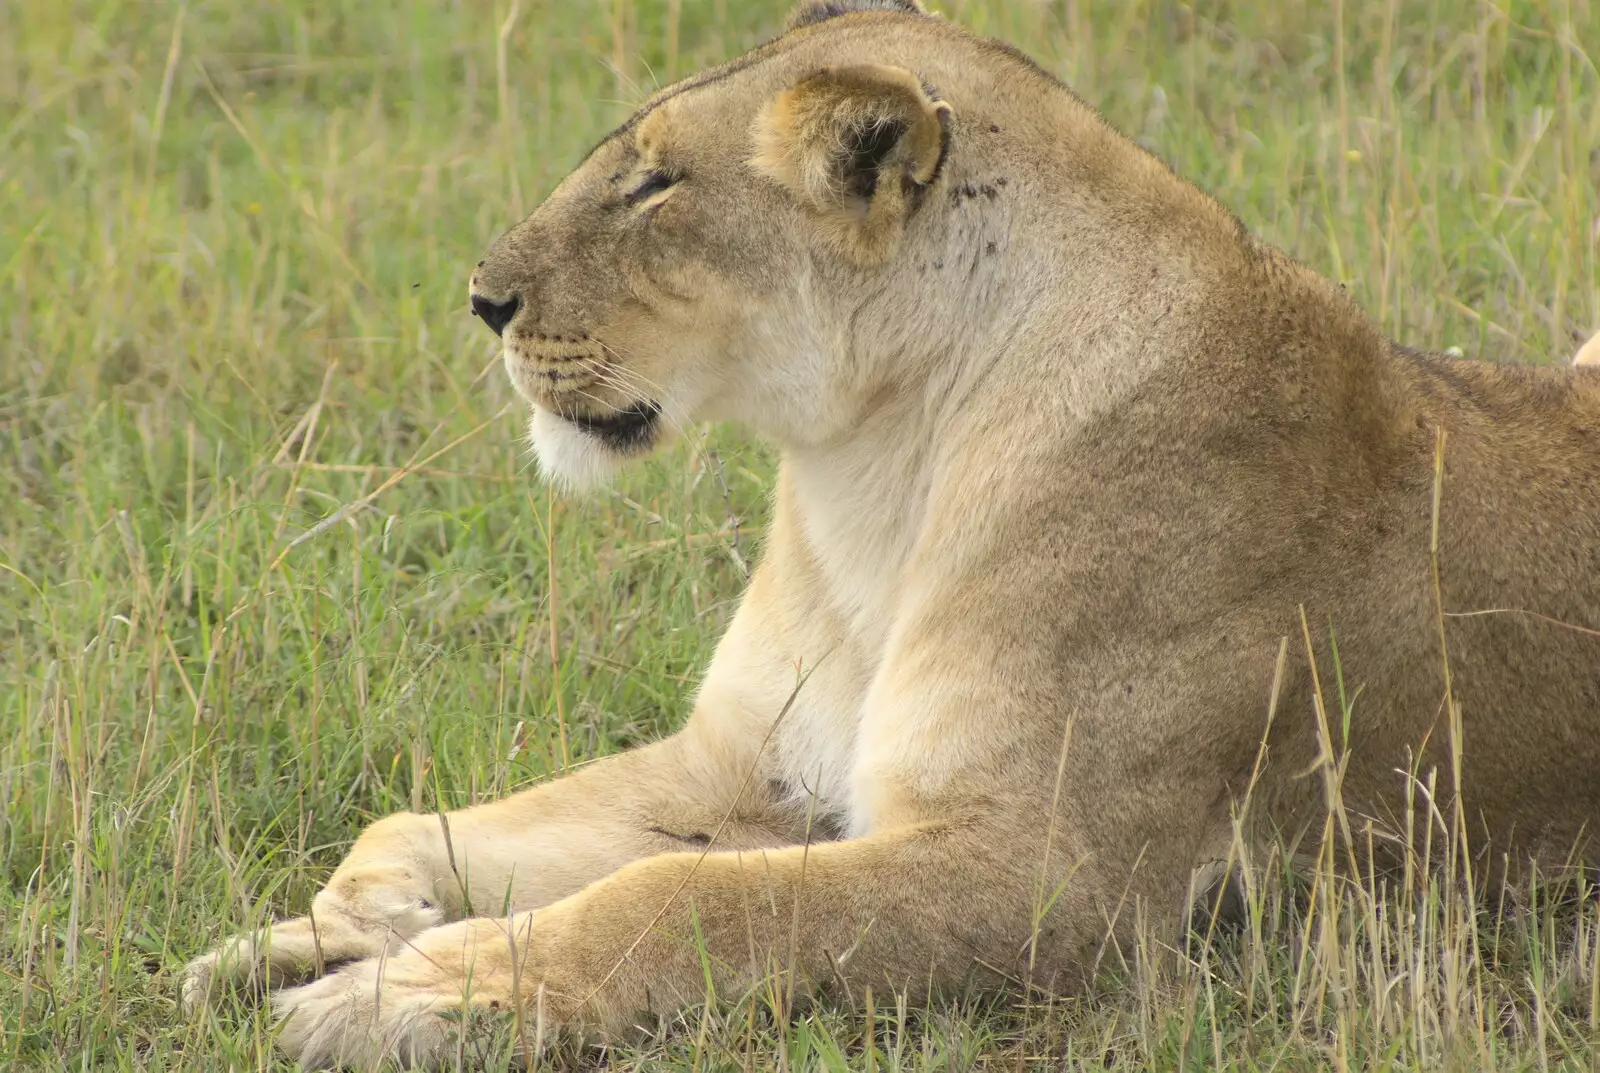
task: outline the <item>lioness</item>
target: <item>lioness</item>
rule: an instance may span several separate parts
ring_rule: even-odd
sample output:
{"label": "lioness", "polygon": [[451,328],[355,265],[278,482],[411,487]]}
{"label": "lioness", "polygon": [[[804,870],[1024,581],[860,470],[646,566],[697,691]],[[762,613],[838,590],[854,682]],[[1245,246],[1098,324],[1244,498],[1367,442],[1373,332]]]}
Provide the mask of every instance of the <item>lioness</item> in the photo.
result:
{"label": "lioness", "polygon": [[[471,277],[472,307],[503,338],[506,369],[533,407],[532,441],[551,480],[586,485],[690,421],[740,421],[784,450],[766,552],[680,733],[496,803],[440,816],[395,814],[364,832],[306,916],[230,942],[191,965],[185,992],[197,1001],[221,980],[281,983],[282,1048],[309,1064],[443,1061],[464,1007],[519,1008],[545,1027],[605,1036],[773,972],[918,996],[943,985],[1025,978],[1056,989],[1082,986],[1101,945],[1127,936],[1135,916],[1180,925],[1202,869],[1229,858],[1230,846],[1322,821],[1329,771],[1343,765],[1342,802],[1364,845],[1402,838],[1432,768],[1439,812],[1452,814],[1456,746],[1469,845],[1481,860],[1566,859],[1600,823],[1600,373],[1579,367],[1503,368],[1416,352],[1387,341],[1337,287],[1250,236],[1229,212],[1116,131],[1057,81],[1016,52],[927,15],[913,0],[838,0],[802,5],[784,35],[745,56],[659,92],[591,153],[534,214],[495,243]],[[1332,680],[1333,640],[1356,701],[1346,730],[1315,706],[1317,673]]]}

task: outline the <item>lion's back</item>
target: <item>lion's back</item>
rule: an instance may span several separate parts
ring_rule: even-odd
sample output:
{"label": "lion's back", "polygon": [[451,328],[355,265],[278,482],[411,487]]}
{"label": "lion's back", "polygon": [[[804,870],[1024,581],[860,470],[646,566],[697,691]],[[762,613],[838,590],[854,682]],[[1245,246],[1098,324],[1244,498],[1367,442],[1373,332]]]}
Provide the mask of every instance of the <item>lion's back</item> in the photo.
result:
{"label": "lion's back", "polygon": [[[1461,703],[1472,804],[1526,841],[1566,847],[1600,822],[1600,714],[1600,370],[1562,366],[1502,365],[1407,352],[1430,419],[1445,430],[1438,507],[1438,566],[1443,615],[1456,700]],[[1434,508],[1430,497],[1408,508],[1425,522],[1431,544]]]}

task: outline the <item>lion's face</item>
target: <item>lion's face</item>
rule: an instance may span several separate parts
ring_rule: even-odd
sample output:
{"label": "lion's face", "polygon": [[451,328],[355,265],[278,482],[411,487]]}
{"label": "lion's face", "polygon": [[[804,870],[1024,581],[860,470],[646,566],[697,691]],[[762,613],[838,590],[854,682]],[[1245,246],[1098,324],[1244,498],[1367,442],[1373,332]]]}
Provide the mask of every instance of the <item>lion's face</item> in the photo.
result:
{"label": "lion's face", "polygon": [[869,24],[931,23],[922,16],[880,13],[828,20],[790,34],[749,55],[660,92],[588,156],[531,216],[494,243],[472,277],[472,306],[503,337],[505,365],[518,391],[533,405],[532,438],[547,476],[580,485],[602,478],[621,460],[647,452],[674,428],[703,419],[744,421],[780,440],[824,432],[852,379],[860,379],[841,347],[865,285],[894,266],[908,223],[937,200],[925,197],[950,152],[951,109],[906,68],[869,63]]}

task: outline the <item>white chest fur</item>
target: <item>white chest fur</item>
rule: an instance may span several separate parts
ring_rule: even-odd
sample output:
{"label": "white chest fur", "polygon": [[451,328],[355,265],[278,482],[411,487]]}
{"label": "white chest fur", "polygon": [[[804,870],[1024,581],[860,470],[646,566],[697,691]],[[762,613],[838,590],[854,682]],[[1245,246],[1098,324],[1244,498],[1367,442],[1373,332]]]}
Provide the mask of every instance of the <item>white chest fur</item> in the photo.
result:
{"label": "white chest fur", "polygon": [[927,495],[927,469],[919,437],[905,436],[905,415],[900,415],[900,437],[855,436],[846,449],[789,453],[786,468],[794,512],[789,518],[809,552],[811,599],[820,604],[818,622],[802,624],[812,670],[773,739],[779,775],[795,794],[814,802],[819,816],[854,833],[864,825],[864,814],[852,797],[864,702],[882,657],[906,583],[905,572],[921,526]]}

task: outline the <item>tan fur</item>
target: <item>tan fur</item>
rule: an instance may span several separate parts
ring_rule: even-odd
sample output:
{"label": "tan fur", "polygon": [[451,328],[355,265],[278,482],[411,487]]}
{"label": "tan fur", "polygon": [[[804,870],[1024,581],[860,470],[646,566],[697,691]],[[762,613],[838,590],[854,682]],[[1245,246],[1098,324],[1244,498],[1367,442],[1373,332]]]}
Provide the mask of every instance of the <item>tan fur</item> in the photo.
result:
{"label": "tan fur", "polygon": [[[1164,928],[1181,921],[1196,869],[1215,873],[1258,760],[1247,839],[1294,833],[1321,816],[1327,737],[1318,729],[1302,620],[1326,684],[1335,636],[1352,712],[1342,753],[1344,801],[1361,844],[1402,854],[1409,780],[1436,770],[1440,814],[1451,812],[1451,742],[1430,549],[1438,430],[1446,433],[1436,564],[1464,748],[1462,804],[1483,861],[1592,857],[1600,790],[1600,381],[1589,369],[1498,367],[1413,352],[1386,341],[1336,287],[1247,235],[1229,213],[1106,125],[1068,91],[1015,54],[928,16],[877,11],[814,19],[743,59],[661,92],[484,257],[473,293],[521,305],[504,332],[507,370],[535,408],[534,443],[552,479],[590,481],[690,420],[739,420],[784,451],[766,553],[681,732],[491,805],[437,817],[395,815],[366,831],[304,918],[228,944],[191,966],[187,997],[270,972],[287,1052],[311,1064],[361,1064],[389,1051],[421,1065],[448,1060],[453,1012],[518,1007],[551,1029],[610,1037],[715,993],[734,997],[770,972],[797,972],[810,987],[907,992],[1027,977],[1056,990],[1082,985],[1102,943],[1126,937],[1136,913]],[[884,215],[869,259],[839,248],[850,192],[869,190],[854,219]],[[903,117],[902,143],[863,147],[855,117]],[[1267,705],[1284,639],[1289,653],[1270,730]],[[614,417],[644,399],[660,409],[655,424]],[[876,158],[876,187],[849,167]],[[949,142],[930,164],[933,122]]]}

